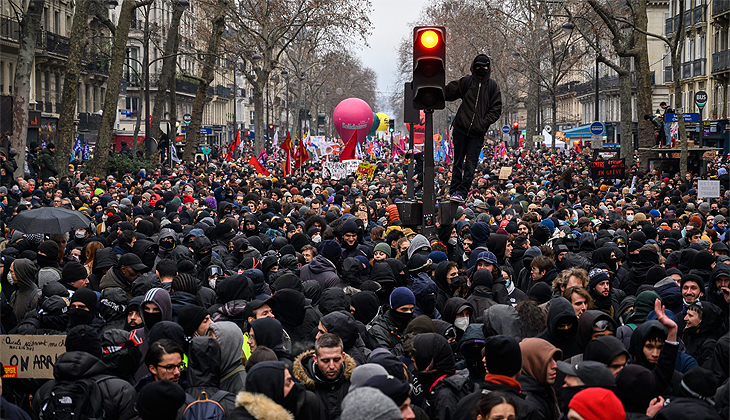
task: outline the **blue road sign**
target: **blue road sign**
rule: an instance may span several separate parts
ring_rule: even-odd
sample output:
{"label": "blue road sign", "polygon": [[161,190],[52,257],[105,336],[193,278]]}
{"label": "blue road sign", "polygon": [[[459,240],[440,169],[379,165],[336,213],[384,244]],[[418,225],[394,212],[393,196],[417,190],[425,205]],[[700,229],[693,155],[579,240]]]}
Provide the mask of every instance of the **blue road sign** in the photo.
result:
{"label": "blue road sign", "polygon": [[510,126],[508,125],[504,125],[502,128],[502,132],[506,134],[509,134],[510,130]]}
{"label": "blue road sign", "polygon": [[[698,122],[699,120],[699,113],[684,113],[683,116],[684,122]],[[673,113],[669,113],[671,114],[665,114],[665,122],[677,122],[677,115]]]}
{"label": "blue road sign", "polygon": [[128,115],[126,116],[132,115],[132,111],[130,110],[120,110],[120,114],[123,115]]}
{"label": "blue road sign", "polygon": [[616,143],[603,143],[603,148],[606,149],[618,149],[620,148],[620,144]]}
{"label": "blue road sign", "polygon": [[212,127],[210,128],[201,128],[200,130],[200,134],[203,135],[212,135],[213,133],[213,129]]}
{"label": "blue road sign", "polygon": [[593,135],[602,135],[605,131],[605,127],[603,123],[596,121],[597,122],[593,122],[590,126],[590,130]]}

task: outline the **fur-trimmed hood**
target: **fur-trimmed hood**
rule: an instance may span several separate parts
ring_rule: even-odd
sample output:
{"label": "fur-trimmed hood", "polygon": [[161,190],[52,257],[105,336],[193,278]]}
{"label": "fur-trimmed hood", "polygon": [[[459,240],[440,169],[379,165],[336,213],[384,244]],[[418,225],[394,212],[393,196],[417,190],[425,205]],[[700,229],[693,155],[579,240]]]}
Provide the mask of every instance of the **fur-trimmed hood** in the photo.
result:
{"label": "fur-trimmed hood", "polygon": [[[294,360],[293,367],[293,373],[294,377],[305,385],[309,390],[315,390],[317,383],[321,381],[313,375],[313,369],[315,369],[313,361],[314,350],[310,350],[301,354]],[[345,381],[349,381],[353,370],[357,367],[357,362],[347,354],[344,354],[344,373],[340,378],[344,377]]]}
{"label": "fur-trimmed hood", "polygon": [[243,407],[255,420],[294,420],[294,416],[285,409],[263,394],[255,394],[241,391],[236,395],[236,407]]}

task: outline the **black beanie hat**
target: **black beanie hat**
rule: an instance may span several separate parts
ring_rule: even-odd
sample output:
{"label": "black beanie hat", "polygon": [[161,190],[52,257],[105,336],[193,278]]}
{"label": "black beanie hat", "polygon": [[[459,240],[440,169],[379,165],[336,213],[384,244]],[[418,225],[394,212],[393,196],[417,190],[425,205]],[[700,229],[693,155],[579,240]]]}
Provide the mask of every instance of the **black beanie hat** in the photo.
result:
{"label": "black beanie hat", "polygon": [[76,351],[80,351],[85,352],[100,359],[102,355],[101,339],[98,330],[90,325],[83,324],[73,327],[68,331],[65,342],[65,347],[67,352]]}
{"label": "black beanie hat", "polygon": [[203,321],[209,314],[203,307],[195,305],[187,305],[179,310],[178,317],[178,323],[183,329],[186,336],[191,337],[195,332]]}
{"label": "black beanie hat", "polygon": [[522,367],[522,359],[521,350],[518,343],[513,337],[499,335],[486,338],[484,344],[484,351],[486,362],[487,371],[491,374],[497,374],[511,377],[519,373]]}
{"label": "black beanie hat", "polygon": [[50,240],[45,240],[38,248],[38,252],[42,253],[46,256],[52,258],[56,258],[59,252],[59,248],[58,244],[54,241]]}
{"label": "black beanie hat", "polygon": [[140,391],[137,402],[137,409],[140,419],[145,420],[172,420],[176,419],[178,409],[184,404],[186,396],[185,392],[179,385],[168,380],[162,380],[153,382],[147,385]]}
{"label": "black beanie hat", "polygon": [[198,281],[193,275],[186,273],[180,273],[174,277],[172,281],[171,288],[174,291],[179,291],[186,292],[192,294],[196,294],[198,291]]}
{"label": "black beanie hat", "polygon": [[717,381],[710,370],[697,366],[684,373],[680,385],[679,396],[687,396],[703,400],[712,398],[716,393],[718,386]]}
{"label": "black beanie hat", "polygon": [[96,313],[98,310],[97,301],[97,297],[96,293],[91,290],[87,288],[81,288],[74,292],[69,303],[80,302],[86,305],[90,312]]}
{"label": "black beanie hat", "polygon": [[380,390],[382,393],[391,398],[399,408],[408,398],[410,394],[410,387],[409,383],[390,375],[377,375],[368,379],[362,386],[365,387],[372,387]]}
{"label": "black beanie hat", "polygon": [[85,267],[80,263],[76,261],[69,261],[63,268],[60,282],[66,284],[83,279],[85,279],[88,277],[88,273]]}
{"label": "black beanie hat", "polygon": [[695,257],[693,267],[695,269],[705,269],[712,266],[711,265],[715,262],[715,258],[710,252],[706,251],[699,251]]}
{"label": "black beanie hat", "polygon": [[333,240],[327,240],[322,243],[320,254],[322,255],[330,261],[335,262],[339,260],[342,253],[342,249],[340,245],[337,241]]}

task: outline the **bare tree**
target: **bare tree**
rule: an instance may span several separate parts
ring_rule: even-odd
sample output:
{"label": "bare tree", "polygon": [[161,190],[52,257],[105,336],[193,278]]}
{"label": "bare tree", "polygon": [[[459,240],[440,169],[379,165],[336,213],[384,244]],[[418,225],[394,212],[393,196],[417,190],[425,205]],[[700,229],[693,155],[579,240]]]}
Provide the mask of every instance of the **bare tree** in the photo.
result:
{"label": "bare tree", "polygon": [[19,164],[14,176],[24,176],[25,151],[29,121],[29,104],[31,100],[30,95],[31,88],[30,84],[35,54],[36,41],[45,2],[41,0],[32,0],[28,2],[27,9],[23,12],[17,8],[16,14],[21,15],[18,59],[14,79],[14,98],[12,115],[13,133],[9,144],[18,151]]}

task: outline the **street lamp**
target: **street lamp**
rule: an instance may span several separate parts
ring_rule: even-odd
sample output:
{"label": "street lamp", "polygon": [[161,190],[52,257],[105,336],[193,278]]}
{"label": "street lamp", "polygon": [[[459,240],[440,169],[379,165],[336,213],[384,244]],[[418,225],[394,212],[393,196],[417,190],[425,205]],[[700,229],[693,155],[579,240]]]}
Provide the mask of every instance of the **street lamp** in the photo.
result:
{"label": "street lamp", "polygon": [[[595,93],[594,116],[594,121],[599,121],[599,48],[599,38],[598,31],[596,31],[596,37],[595,46],[596,50],[595,73]],[[569,33],[575,29],[575,26],[570,20],[562,25],[562,29]],[[575,16],[578,18],[585,19],[579,16]]]}

